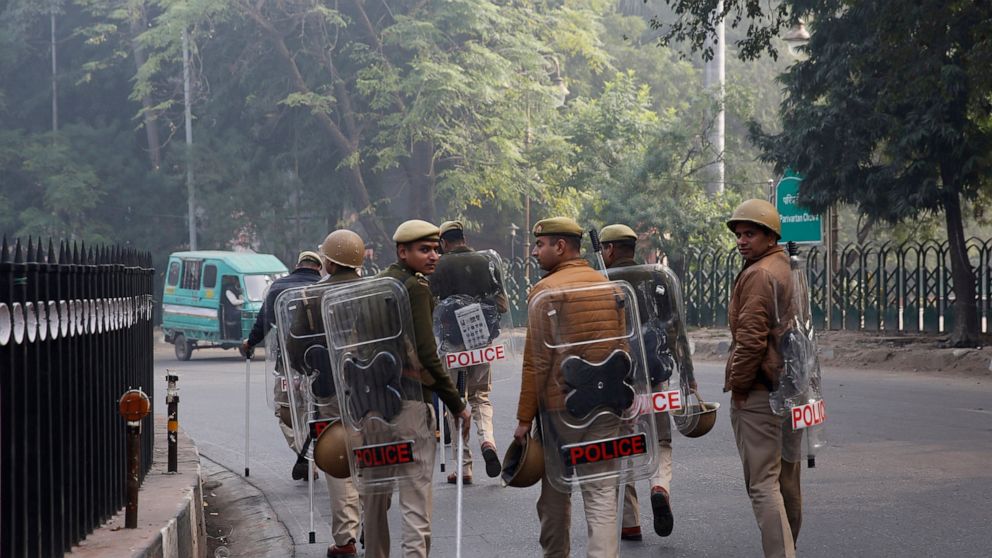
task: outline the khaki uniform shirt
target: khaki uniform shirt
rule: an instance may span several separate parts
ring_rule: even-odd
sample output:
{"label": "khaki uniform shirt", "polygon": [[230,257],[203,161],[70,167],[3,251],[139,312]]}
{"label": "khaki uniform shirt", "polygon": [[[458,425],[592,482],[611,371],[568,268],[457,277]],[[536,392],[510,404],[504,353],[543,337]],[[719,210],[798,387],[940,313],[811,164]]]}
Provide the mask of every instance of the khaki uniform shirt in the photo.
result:
{"label": "khaki uniform shirt", "polygon": [[412,333],[413,341],[422,369],[420,375],[424,390],[425,401],[431,401],[431,392],[437,393],[439,397],[454,414],[460,413],[465,407],[450,376],[444,369],[437,352],[436,341],[433,334],[433,319],[434,299],[430,290],[428,279],[423,274],[414,272],[398,261],[391,265],[376,276],[394,278],[402,283],[408,294],[411,310],[414,331]]}

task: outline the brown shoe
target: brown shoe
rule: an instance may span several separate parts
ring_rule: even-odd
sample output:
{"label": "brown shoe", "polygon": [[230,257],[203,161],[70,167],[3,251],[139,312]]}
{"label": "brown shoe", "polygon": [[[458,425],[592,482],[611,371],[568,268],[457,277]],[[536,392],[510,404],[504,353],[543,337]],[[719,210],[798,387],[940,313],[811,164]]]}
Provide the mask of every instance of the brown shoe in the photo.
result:
{"label": "brown shoe", "polygon": [[352,542],[342,546],[335,545],[331,545],[328,549],[326,554],[328,558],[352,558],[357,557],[356,545]]}
{"label": "brown shoe", "polygon": [[621,540],[637,541],[641,541],[643,539],[640,526],[633,526],[635,527],[621,528]]}
{"label": "brown shoe", "polygon": [[[448,484],[457,484],[457,474],[453,473],[448,475],[447,480]],[[468,475],[464,475],[462,479],[463,485],[472,485],[472,476]]]}

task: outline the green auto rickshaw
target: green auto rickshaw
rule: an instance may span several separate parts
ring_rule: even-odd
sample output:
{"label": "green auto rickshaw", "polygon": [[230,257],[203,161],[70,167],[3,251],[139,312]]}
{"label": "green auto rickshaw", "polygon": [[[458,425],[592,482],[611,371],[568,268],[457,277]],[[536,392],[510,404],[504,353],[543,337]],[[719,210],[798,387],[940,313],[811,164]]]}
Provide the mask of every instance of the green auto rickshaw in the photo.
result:
{"label": "green auto rickshaw", "polygon": [[171,254],[167,268],[162,303],[162,327],[166,343],[174,344],[176,357],[180,360],[189,360],[194,349],[216,347],[225,349],[236,348],[248,334],[261,307],[268,287],[274,280],[289,273],[286,266],[273,255],[242,252],[218,251],[185,251]]}

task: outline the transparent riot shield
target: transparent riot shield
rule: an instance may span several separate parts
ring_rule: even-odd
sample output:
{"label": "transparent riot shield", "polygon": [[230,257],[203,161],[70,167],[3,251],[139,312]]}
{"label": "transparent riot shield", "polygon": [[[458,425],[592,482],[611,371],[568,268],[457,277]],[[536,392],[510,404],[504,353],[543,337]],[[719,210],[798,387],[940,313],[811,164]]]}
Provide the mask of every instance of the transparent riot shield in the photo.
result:
{"label": "transparent riot shield", "polygon": [[341,287],[347,283],[318,283],[311,285],[288,289],[278,296],[275,303],[276,327],[282,372],[281,387],[285,392],[292,423],[294,443],[297,452],[307,457],[311,457],[313,440],[311,423],[327,417],[332,414],[324,411],[331,406],[335,393],[330,357],[321,310],[321,298],[327,292]]}
{"label": "transparent riot shield", "polygon": [[[613,268],[608,270],[608,276],[613,280],[625,281],[631,285],[637,297],[641,334],[650,382],[655,392],[678,391],[677,401],[687,402],[691,386],[695,381],[684,317],[684,306],[679,280],[668,267],[656,264]],[[684,416],[695,411],[677,404],[674,408],[669,407],[669,411]]]}
{"label": "transparent riot shield", "polygon": [[806,447],[811,467],[815,462],[816,452],[826,443],[822,425],[826,419],[826,411],[822,388],[822,381],[811,311],[807,277],[798,254],[798,246],[791,241],[788,246],[793,284],[792,316],[779,316],[787,321],[788,326],[782,337],[780,348],[784,362],[777,389],[770,394],[770,405],[773,412],[785,418],[787,428],[794,430],[806,429]]}
{"label": "transparent riot shield", "polygon": [[[444,254],[430,278],[431,290],[438,300],[433,313],[433,330],[440,360],[465,397],[471,398],[473,393],[490,392],[496,379],[509,379],[519,367],[520,342],[513,332],[508,300],[503,281],[504,266],[500,256],[493,250],[475,251],[465,247]],[[446,439],[450,437],[450,431],[459,429],[449,415],[449,420],[438,421]],[[470,451],[464,445],[452,455],[462,455],[469,460]],[[447,468],[443,449],[439,447],[439,456],[442,473]],[[438,405],[439,413],[444,413],[443,405]],[[484,427],[480,423],[480,434]]]}
{"label": "transparent riot shield", "polygon": [[399,483],[430,482],[435,440],[431,412],[423,400],[421,379],[425,373],[417,357],[409,300],[404,286],[393,278],[380,278],[355,283],[324,293],[322,310],[338,399],[347,433],[349,463],[353,480],[360,493],[390,492]]}
{"label": "transparent riot shield", "polygon": [[492,373],[508,372],[512,367],[505,365],[511,357],[520,353],[513,331],[507,296],[502,279],[503,262],[494,250],[445,253],[430,278],[432,292],[439,299],[433,314],[433,329],[437,344],[439,356],[446,369],[453,373],[475,367],[486,367]]}
{"label": "transparent riot shield", "polygon": [[541,369],[532,371],[536,376],[547,478],[556,489],[569,493],[576,485],[604,481],[627,483],[649,477],[657,467],[657,433],[652,415],[650,381],[644,355],[635,291],[627,282],[611,281],[590,286],[549,289],[541,292],[532,299],[528,308],[530,336],[533,343],[533,360]]}
{"label": "transparent riot shield", "polygon": [[288,405],[287,385],[283,370],[278,342],[277,326],[273,325],[266,334],[264,339],[265,353],[265,363],[264,367],[265,373],[266,401],[270,410],[276,410],[280,404]]}

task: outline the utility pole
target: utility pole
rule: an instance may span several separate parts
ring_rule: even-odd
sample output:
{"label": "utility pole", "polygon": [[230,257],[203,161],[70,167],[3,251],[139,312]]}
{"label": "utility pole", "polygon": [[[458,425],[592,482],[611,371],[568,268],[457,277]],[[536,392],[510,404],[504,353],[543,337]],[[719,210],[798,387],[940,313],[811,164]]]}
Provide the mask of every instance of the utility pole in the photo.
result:
{"label": "utility pole", "polygon": [[725,140],[725,114],[724,110],[725,76],[725,24],[722,16],[724,4],[722,0],[718,0],[716,8],[716,16],[720,19],[715,28],[715,36],[711,43],[713,50],[713,58],[704,64],[704,88],[713,94],[717,103],[716,111],[708,139],[713,153],[717,159],[711,166],[710,179],[706,186],[708,195],[712,196],[724,192],[725,174],[724,162]]}
{"label": "utility pole", "polygon": [[57,82],[56,27],[55,5],[52,4],[50,15],[50,32],[51,54],[51,69],[52,109],[52,129],[53,133],[58,132],[58,113]]}
{"label": "utility pole", "polygon": [[195,203],[195,192],[193,178],[192,143],[190,80],[189,43],[188,30],[184,26],[183,33],[183,65],[184,87],[185,121],[186,159],[187,174],[186,178],[188,195],[188,210],[189,240],[190,250],[197,250]]}

